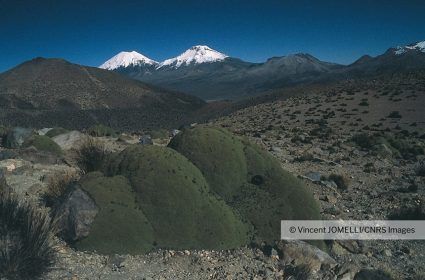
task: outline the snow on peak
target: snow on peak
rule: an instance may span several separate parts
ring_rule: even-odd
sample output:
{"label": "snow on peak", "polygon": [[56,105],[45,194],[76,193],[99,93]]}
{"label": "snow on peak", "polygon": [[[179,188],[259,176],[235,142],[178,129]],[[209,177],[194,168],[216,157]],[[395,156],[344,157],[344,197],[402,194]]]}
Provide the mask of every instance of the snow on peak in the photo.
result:
{"label": "snow on peak", "polygon": [[173,66],[177,68],[183,65],[189,65],[193,63],[197,64],[204,63],[212,62],[221,61],[228,57],[228,56],[215,50],[214,50],[207,46],[203,45],[196,45],[187,50],[178,56],[170,59],[165,60],[158,65],[158,69],[164,66]]}
{"label": "snow on peak", "polygon": [[146,64],[151,65],[155,65],[159,63],[135,51],[127,52],[124,51],[119,53],[98,67],[100,68],[109,70],[113,70],[118,68],[123,67],[133,66]]}
{"label": "snow on peak", "polygon": [[425,52],[425,41],[421,41],[413,44],[402,47],[400,47],[400,46],[396,48],[395,53],[396,55],[400,55],[407,52],[409,50],[415,50],[423,52]]}

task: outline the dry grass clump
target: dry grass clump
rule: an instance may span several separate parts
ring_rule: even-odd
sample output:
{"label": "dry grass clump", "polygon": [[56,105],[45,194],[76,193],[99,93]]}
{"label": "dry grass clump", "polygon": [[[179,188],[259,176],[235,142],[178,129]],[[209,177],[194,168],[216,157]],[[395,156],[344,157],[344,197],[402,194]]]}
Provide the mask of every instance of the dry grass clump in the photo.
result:
{"label": "dry grass clump", "polygon": [[83,174],[94,171],[100,171],[101,168],[108,153],[104,143],[94,138],[89,137],[84,141],[80,147],[75,153],[75,157],[77,165],[80,169]]}
{"label": "dry grass clump", "polygon": [[47,189],[43,196],[43,199],[47,207],[52,207],[55,203],[59,201],[64,194],[67,188],[70,184],[78,179],[78,173],[75,171],[68,171],[70,170],[64,172],[60,172],[48,178],[47,185]]}
{"label": "dry grass clump", "polygon": [[331,174],[330,176],[329,174],[328,180],[333,181],[335,182],[338,188],[338,189],[342,190],[346,190],[349,188],[350,182],[349,178],[345,176],[337,174]]}
{"label": "dry grass clump", "polygon": [[0,279],[38,279],[51,268],[55,260],[55,250],[53,246],[54,227],[50,219],[46,213],[38,211],[28,204],[20,203],[17,198],[7,193],[2,193],[0,196]]}

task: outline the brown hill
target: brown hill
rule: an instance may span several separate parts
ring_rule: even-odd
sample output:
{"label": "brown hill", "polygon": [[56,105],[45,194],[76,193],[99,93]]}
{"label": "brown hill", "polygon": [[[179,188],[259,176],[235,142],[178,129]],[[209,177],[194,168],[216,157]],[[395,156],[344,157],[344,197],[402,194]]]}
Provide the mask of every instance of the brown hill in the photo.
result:
{"label": "brown hill", "polygon": [[[0,119],[3,123],[8,122],[15,123],[14,119],[23,117],[27,115],[25,123],[38,126],[57,125],[74,126],[72,122],[63,119],[72,111],[72,115],[79,116],[83,119],[90,118],[82,123],[110,122],[119,117],[125,123],[126,119],[130,119],[136,123],[142,120],[147,125],[154,121],[164,125],[169,120],[177,120],[189,113],[203,106],[204,102],[200,99],[186,94],[164,90],[135,80],[129,79],[113,72],[92,67],[88,67],[70,63],[61,59],[51,59],[37,58],[30,61],[25,62],[10,70],[0,74]],[[75,126],[79,127],[84,125],[76,121]],[[50,119],[55,116],[59,116],[58,120]],[[30,113],[31,118],[27,120]]]}

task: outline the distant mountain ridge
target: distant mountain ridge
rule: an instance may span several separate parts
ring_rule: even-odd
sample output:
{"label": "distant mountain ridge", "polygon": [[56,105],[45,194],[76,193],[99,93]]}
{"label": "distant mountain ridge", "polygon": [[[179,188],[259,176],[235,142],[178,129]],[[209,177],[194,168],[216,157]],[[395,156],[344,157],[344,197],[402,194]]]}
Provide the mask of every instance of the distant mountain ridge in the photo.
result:
{"label": "distant mountain ridge", "polygon": [[[157,63],[146,63],[146,58],[130,63],[126,59],[119,65],[115,64],[112,70],[138,80],[165,88],[185,92],[209,100],[235,98],[239,99],[278,87],[284,84],[301,82],[312,76],[316,76],[321,73],[327,72],[341,66],[331,63],[323,62],[307,54],[298,54],[281,57],[273,57],[263,63],[255,63],[247,62],[229,56],[204,45],[198,45],[190,48],[176,57]],[[110,63],[104,63],[99,67],[109,69],[105,67]],[[142,58],[146,56],[140,54]]]}
{"label": "distant mountain ridge", "polygon": [[351,65],[343,65],[321,61],[309,54],[301,53],[279,57],[273,57],[262,63],[254,63],[243,61],[237,58],[231,57],[203,45],[193,46],[178,56],[161,62],[147,63],[143,60],[130,64],[125,62],[112,70],[129,77],[168,89],[182,91],[208,100],[227,99],[239,99],[299,84],[310,83],[370,75],[376,75],[394,73],[398,71],[407,71],[420,68],[425,68],[425,41],[389,49],[384,54],[374,57],[364,55]]}

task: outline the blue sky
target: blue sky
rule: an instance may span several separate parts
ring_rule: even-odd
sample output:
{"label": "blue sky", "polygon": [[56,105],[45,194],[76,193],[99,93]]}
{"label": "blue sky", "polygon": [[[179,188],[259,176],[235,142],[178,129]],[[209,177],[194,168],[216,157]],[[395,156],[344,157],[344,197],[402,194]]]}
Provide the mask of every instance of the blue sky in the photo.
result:
{"label": "blue sky", "polygon": [[121,50],[135,50],[153,59],[160,61],[177,55],[193,45],[204,44],[232,56],[248,61],[261,62],[272,56],[281,56],[293,53],[307,52],[322,60],[347,64],[352,62],[364,54],[378,55],[390,47],[425,40],[425,1],[359,0],[355,1],[329,0],[288,0],[230,0],[216,1],[154,0],[150,1],[120,0],[70,0],[0,0],[0,73],[24,61],[38,56],[47,57],[60,57],[75,63],[93,66],[97,66]]}

